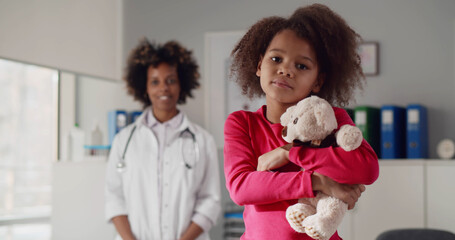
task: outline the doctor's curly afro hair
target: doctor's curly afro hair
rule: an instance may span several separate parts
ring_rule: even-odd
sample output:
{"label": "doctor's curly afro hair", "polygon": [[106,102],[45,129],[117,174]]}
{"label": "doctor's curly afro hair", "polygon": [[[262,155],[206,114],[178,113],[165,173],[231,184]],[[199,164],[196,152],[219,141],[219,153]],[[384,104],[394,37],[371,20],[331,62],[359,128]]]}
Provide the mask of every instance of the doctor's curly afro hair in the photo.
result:
{"label": "doctor's curly afro hair", "polygon": [[332,104],[346,106],[354,95],[356,88],[363,89],[365,78],[360,63],[360,58],[357,52],[358,45],[361,41],[361,37],[347,24],[343,18],[323,4],[313,4],[305,7],[298,8],[290,17],[286,18],[275,16],[262,19],[253,25],[249,29],[234,48],[231,54],[233,58],[231,69],[231,75],[236,77],[236,81],[242,89],[243,94],[251,98],[265,95],[260,84],[259,77],[255,75],[259,61],[264,56],[271,41],[277,34],[284,30],[290,30],[295,32],[297,36],[308,41],[314,49],[321,74],[324,74],[324,83],[318,95]]}
{"label": "doctor's curly afro hair", "polygon": [[185,103],[187,97],[193,97],[191,91],[199,86],[198,80],[200,76],[198,70],[198,66],[191,52],[175,41],[168,41],[162,45],[151,43],[144,37],[134,49],[132,49],[128,58],[124,79],[127,85],[128,94],[132,95],[134,98],[142,103],[144,108],[152,104],[147,94],[147,74],[149,67],[157,67],[162,63],[166,63],[177,68],[177,72],[181,90],[177,104],[181,104]]}

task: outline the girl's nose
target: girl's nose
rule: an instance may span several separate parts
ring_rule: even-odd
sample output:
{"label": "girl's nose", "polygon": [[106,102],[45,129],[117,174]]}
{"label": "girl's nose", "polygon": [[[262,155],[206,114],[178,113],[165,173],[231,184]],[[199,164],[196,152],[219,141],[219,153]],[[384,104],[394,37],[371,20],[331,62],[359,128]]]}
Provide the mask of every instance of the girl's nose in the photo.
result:
{"label": "girl's nose", "polygon": [[283,75],[284,75],[289,78],[293,78],[294,77],[294,73],[293,72],[290,68],[286,66],[283,66],[279,69],[278,74]]}

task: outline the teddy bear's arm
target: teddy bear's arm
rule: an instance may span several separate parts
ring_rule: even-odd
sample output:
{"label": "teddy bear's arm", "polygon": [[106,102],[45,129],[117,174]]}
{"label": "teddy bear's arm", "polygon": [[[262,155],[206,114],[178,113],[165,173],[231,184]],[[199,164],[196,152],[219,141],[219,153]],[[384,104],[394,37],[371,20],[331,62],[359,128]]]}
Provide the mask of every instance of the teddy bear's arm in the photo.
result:
{"label": "teddy bear's arm", "polygon": [[[364,139],[361,144],[357,149],[347,152],[338,147],[319,148],[295,147],[291,149],[289,157],[290,161],[299,166],[306,169],[315,171],[325,175],[340,183],[355,184],[371,184],[376,180],[379,174],[379,168],[377,156],[369,144]],[[354,125],[351,119],[345,110],[340,108],[334,108],[339,128],[345,124]]]}

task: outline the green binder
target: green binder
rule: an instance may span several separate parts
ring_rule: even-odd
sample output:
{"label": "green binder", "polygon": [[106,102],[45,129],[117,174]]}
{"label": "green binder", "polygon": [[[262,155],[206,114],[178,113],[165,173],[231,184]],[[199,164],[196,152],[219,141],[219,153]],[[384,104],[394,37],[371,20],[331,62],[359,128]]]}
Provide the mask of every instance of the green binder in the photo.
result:
{"label": "green binder", "polygon": [[354,121],[357,126],[362,132],[364,138],[371,146],[378,156],[382,156],[380,154],[380,108],[369,106],[357,106],[354,110],[355,119]]}
{"label": "green binder", "polygon": [[353,122],[354,120],[354,115],[355,117],[354,113],[354,109],[350,108],[344,108],[344,109],[348,114],[352,120]]}

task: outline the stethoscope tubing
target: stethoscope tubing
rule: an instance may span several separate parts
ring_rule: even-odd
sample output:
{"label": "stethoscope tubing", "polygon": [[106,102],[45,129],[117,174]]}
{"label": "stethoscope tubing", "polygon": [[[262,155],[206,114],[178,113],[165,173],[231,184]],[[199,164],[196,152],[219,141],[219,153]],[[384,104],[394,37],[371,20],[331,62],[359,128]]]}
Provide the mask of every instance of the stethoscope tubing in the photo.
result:
{"label": "stethoscope tubing", "polygon": [[[126,166],[125,161],[125,157],[129,144],[137,126],[135,125],[131,131],[124,149],[121,160],[117,163],[116,167],[118,172],[122,172],[124,171]],[[185,133],[189,133],[193,141],[195,154],[196,154],[196,159],[200,158],[199,157],[199,146],[196,140],[195,134],[187,127],[187,128],[180,132],[179,137],[182,138]],[[181,150],[182,156],[185,166],[187,169],[191,169],[192,167],[184,158],[183,147],[182,145]]]}
{"label": "stethoscope tubing", "polygon": [[[191,134],[190,135],[193,141],[195,153],[196,155],[196,160],[199,156],[199,147],[195,137],[195,134],[193,132],[192,133],[188,127],[186,129],[180,132],[179,137],[182,138],[183,138],[185,133]],[[185,166],[189,169],[193,168],[192,167],[188,162],[184,160],[184,162]],[[183,151],[183,145],[181,148],[182,158],[185,159]]]}

